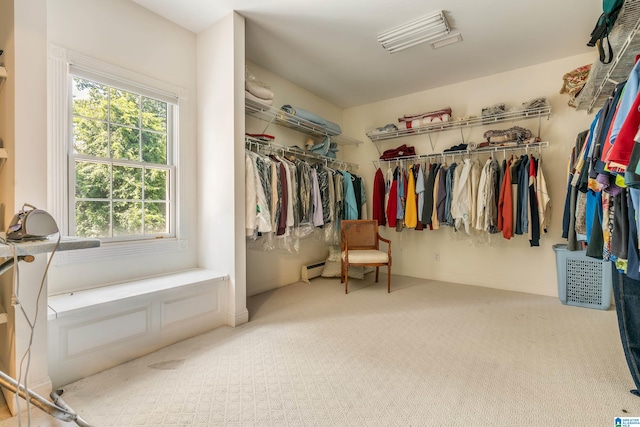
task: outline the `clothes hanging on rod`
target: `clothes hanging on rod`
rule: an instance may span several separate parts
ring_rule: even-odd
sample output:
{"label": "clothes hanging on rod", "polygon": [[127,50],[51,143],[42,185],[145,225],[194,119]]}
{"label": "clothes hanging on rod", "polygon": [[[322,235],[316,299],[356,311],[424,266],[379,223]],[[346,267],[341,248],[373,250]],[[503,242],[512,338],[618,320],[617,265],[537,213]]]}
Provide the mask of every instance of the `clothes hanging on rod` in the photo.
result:
{"label": "clothes hanging on rod", "polygon": [[383,174],[380,168],[375,171],[373,187],[372,210],[372,219],[377,220],[380,227],[381,226],[386,226],[386,216],[384,208],[385,202],[385,182]]}
{"label": "clothes hanging on rod", "polygon": [[637,62],[626,81],[616,85],[608,99],[595,116],[589,128],[578,134],[568,157],[567,191],[565,198],[562,235],[568,241],[567,250],[581,250],[586,246],[586,256],[611,262],[609,267],[603,264],[603,268],[610,268],[615,305],[622,345],[636,389],[630,392],[640,396],[640,374],[637,369],[640,359],[637,349],[640,345],[640,321],[637,314],[640,309],[637,291],[640,287],[640,250],[638,240],[638,209],[640,205],[640,136],[638,132],[640,117],[640,63]]}
{"label": "clothes hanging on rod", "polygon": [[[283,155],[287,151],[269,144],[256,144],[249,140],[245,151],[246,217],[246,234],[249,241],[259,242],[254,246],[264,250],[282,249],[297,253],[300,238],[313,235],[324,241],[334,244],[339,240],[339,220],[344,219],[360,219],[366,210],[364,206],[366,202],[364,183],[361,177],[343,168],[353,166],[345,162],[336,161],[331,164],[339,166],[335,170],[320,162],[310,163],[305,159],[294,156],[288,158]],[[320,160],[311,155],[310,160]]]}
{"label": "clothes hanging on rod", "polygon": [[372,161],[376,168],[381,167],[382,164],[398,163],[401,162],[407,164],[407,162],[412,163],[435,160],[445,164],[446,157],[451,157],[455,159],[456,156],[470,157],[485,154],[490,155],[500,153],[506,154],[508,152],[520,151],[529,150],[534,151],[548,146],[548,141],[540,141],[536,140],[523,143],[516,142],[492,145],[470,149],[464,149],[447,152],[395,157],[382,158],[377,160]]}
{"label": "clothes hanging on rod", "polygon": [[405,204],[405,214],[404,219],[405,227],[410,228],[416,228],[417,224],[417,199],[415,189],[415,175],[414,170],[418,165],[411,165],[408,170],[407,181]]}
{"label": "clothes hanging on rod", "polygon": [[245,145],[247,149],[256,150],[262,147],[263,149],[281,153],[284,157],[285,152],[292,157],[304,159],[313,163],[321,163],[326,166],[330,166],[335,169],[343,169],[358,170],[358,164],[343,161],[336,158],[325,156],[309,151],[303,149],[297,146],[291,146],[281,145],[274,143],[274,137],[266,134],[246,134],[245,139]]}
{"label": "clothes hanging on rod", "polygon": [[471,220],[470,213],[470,194],[471,190],[470,183],[470,177],[472,162],[470,159],[465,159],[462,166],[456,169],[460,172],[456,178],[458,185],[454,187],[451,206],[451,214],[453,218],[455,227],[458,230],[464,230],[468,235],[470,231],[470,224]]}
{"label": "clothes hanging on rod", "polygon": [[[409,164],[412,160],[403,159],[393,171],[386,208],[378,207],[375,214],[380,221],[381,211],[386,214],[387,226],[401,232],[405,227],[419,231],[425,229],[436,230],[447,226],[467,236],[501,234],[506,240],[518,235],[527,236],[531,246],[539,246],[540,235],[545,232],[548,219],[549,197],[540,160],[531,154],[524,154],[516,159],[505,159],[501,162],[490,156],[482,166],[478,159],[468,158],[457,164],[454,155],[452,163]],[[384,182],[382,171],[378,168],[375,173],[374,182],[378,182],[378,193]],[[377,198],[385,201],[381,194]]]}

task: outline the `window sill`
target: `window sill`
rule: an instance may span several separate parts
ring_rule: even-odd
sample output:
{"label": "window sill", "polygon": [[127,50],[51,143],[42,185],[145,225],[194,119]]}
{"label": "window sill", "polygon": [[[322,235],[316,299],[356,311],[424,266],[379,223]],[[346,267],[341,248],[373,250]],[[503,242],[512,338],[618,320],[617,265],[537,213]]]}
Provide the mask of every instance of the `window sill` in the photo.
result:
{"label": "window sill", "polygon": [[55,265],[64,265],[76,263],[86,262],[132,256],[175,252],[187,250],[188,246],[188,240],[174,239],[160,239],[144,241],[109,243],[103,243],[100,247],[78,251],[60,252],[55,254],[52,263]]}

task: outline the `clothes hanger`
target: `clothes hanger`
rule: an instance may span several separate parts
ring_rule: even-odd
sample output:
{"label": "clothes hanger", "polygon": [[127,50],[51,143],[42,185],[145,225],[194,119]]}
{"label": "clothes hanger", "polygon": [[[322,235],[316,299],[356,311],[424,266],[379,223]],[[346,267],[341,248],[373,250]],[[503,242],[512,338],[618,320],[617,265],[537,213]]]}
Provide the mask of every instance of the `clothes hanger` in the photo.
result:
{"label": "clothes hanger", "polygon": [[329,160],[327,159],[323,160],[325,161],[325,168],[332,172],[334,175],[336,172],[337,171],[328,166]]}

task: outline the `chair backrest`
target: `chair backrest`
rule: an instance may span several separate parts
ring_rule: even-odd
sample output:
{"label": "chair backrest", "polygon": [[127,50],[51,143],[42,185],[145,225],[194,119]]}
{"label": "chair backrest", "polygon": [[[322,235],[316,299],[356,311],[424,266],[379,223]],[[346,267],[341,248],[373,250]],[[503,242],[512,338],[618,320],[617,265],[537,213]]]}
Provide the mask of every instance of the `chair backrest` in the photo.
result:
{"label": "chair backrest", "polygon": [[379,249],[378,232],[378,220],[341,220],[342,248],[344,251],[345,239],[348,243],[349,250],[368,249]]}

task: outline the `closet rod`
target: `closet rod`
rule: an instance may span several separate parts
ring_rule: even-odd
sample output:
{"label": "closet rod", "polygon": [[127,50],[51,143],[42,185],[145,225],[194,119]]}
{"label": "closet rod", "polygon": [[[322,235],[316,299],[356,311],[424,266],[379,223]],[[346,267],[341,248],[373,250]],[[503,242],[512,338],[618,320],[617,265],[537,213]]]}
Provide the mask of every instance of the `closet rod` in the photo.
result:
{"label": "closet rod", "polygon": [[309,159],[316,160],[324,163],[327,167],[329,163],[332,165],[342,166],[342,168],[348,167],[354,169],[358,169],[359,166],[356,164],[316,154],[303,151],[300,148],[281,145],[249,137],[245,137],[245,145],[259,147],[266,149],[270,149],[274,151],[280,151],[284,154],[285,152]]}
{"label": "closet rod", "polygon": [[396,162],[405,162],[413,160],[425,159],[435,157],[440,157],[462,155],[480,154],[487,153],[503,152],[523,150],[527,150],[527,152],[532,148],[540,148],[547,147],[549,143],[547,141],[539,142],[519,145],[515,146],[506,146],[484,147],[473,150],[461,150],[438,153],[392,158],[393,159],[383,159],[373,160],[374,167],[381,163]]}

